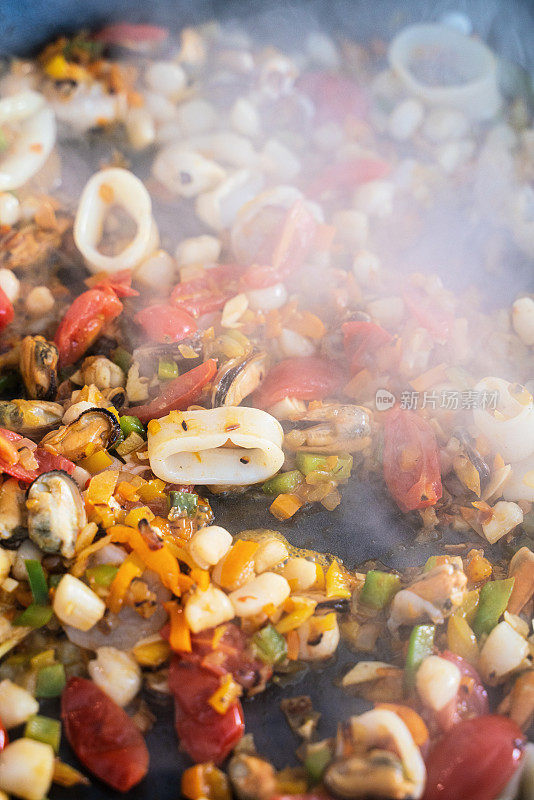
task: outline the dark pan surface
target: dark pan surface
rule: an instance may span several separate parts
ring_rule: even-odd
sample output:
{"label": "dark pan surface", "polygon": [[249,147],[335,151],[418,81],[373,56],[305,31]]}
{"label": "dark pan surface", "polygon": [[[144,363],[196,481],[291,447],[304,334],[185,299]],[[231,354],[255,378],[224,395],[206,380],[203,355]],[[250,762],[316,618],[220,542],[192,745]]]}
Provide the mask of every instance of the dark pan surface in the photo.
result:
{"label": "dark pan surface", "polygon": [[[472,18],[476,30],[507,58],[531,70],[534,64],[534,4],[528,0],[477,0],[461,2],[418,0],[408,6],[404,2],[344,0],[287,2],[264,2],[260,0],[159,0],[148,4],[133,0],[0,0],[0,54],[26,54],[57,34],[97,26],[113,20],[151,21],[177,28],[214,17],[254,21],[254,30],[261,38],[290,46],[296,31],[321,24],[328,30],[343,30],[361,40],[377,33],[386,38],[409,21],[438,18],[445,11],[462,10]],[[289,523],[280,524],[269,514],[267,501],[260,495],[247,495],[230,498],[210,498],[218,522],[233,533],[252,528],[278,528],[294,546],[334,553],[351,568],[373,558],[390,567],[402,568],[423,562],[446,543],[460,541],[452,532],[439,542],[424,545],[414,544],[415,533],[409,522],[393,505],[380,486],[354,481],[343,490],[343,502],[334,512],[318,511],[301,514]],[[258,697],[245,702],[246,730],[254,735],[258,751],[271,759],[278,768],[295,761],[294,751],[298,743],[292,735],[278,706],[283,697],[308,693],[322,715],[318,732],[320,737],[333,734],[338,720],[366,709],[365,702],[348,696],[335,683],[357,657],[341,645],[335,660],[319,669],[304,670],[289,686],[272,685]],[[172,702],[150,706],[159,719],[146,738],[151,756],[150,776],[128,795],[137,800],[175,800],[180,794],[180,774],[190,762],[179,752],[173,725]],[[533,285],[532,265],[519,257],[508,272],[483,287],[489,303],[507,303],[520,288],[526,289]],[[70,191],[79,191],[103,155],[109,154],[109,145],[97,140],[80,151],[69,147],[66,156],[77,169],[79,184]],[[95,781],[89,789],[53,790],[51,796],[56,799],[101,800],[124,797]],[[160,231],[171,230],[175,222],[168,210],[155,208]],[[474,278],[452,269],[446,281],[457,290]],[[57,706],[50,702],[41,704],[42,713],[57,713]],[[72,763],[76,762],[65,745],[63,756]]]}

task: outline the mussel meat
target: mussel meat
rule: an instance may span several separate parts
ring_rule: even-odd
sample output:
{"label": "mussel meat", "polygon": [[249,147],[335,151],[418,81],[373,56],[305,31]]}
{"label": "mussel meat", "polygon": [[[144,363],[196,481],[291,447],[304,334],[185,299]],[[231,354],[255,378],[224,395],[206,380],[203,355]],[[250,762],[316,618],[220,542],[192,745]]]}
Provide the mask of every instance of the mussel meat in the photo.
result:
{"label": "mussel meat", "polygon": [[33,481],[27,492],[26,506],[28,513],[28,532],[32,541],[46,553],[59,553],[68,559],[74,555],[77,537],[87,521],[84,504],[77,484],[67,473],[60,470],[54,470],[43,474]]}
{"label": "mussel meat", "polygon": [[29,398],[39,400],[52,400],[56,397],[58,382],[57,378],[58,358],[58,350],[55,344],[47,341],[43,336],[27,336],[22,340],[20,348],[19,369]]}
{"label": "mussel meat", "polygon": [[0,401],[0,426],[20,434],[32,436],[44,433],[60,423],[63,415],[63,408],[60,404],[52,402],[32,400],[15,399],[11,401]]}
{"label": "mussel meat", "polygon": [[351,452],[356,452],[360,450],[368,443],[371,432],[371,425],[370,412],[366,408],[354,405],[344,404],[328,404],[308,411],[294,423],[299,435],[291,433],[284,438],[284,446],[289,449],[310,450],[314,452],[333,452],[340,450]]}
{"label": "mussel meat", "polygon": [[26,522],[25,491],[19,487],[19,483],[16,479],[10,478],[4,482],[0,488],[0,544],[3,548],[10,549],[17,549],[23,539],[27,538],[28,534]]}
{"label": "mussel meat", "polygon": [[109,410],[95,407],[85,410],[73,422],[54,431],[45,436],[41,443],[46,448],[66,457],[73,461],[77,461],[97,451],[111,448],[119,441],[121,434],[120,425],[116,416]]}
{"label": "mussel meat", "polygon": [[269,362],[267,353],[262,351],[245,355],[239,358],[233,358],[226,361],[218,371],[214,384],[212,394],[212,407],[239,405],[243,399],[253,393],[258,387],[265,376]]}

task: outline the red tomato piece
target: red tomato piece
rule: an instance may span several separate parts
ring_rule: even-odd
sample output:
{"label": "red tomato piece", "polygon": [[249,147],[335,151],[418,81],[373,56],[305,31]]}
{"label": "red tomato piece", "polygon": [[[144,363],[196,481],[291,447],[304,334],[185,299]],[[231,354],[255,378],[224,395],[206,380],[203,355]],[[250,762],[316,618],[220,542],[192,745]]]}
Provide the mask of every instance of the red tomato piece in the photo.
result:
{"label": "red tomato piece", "polygon": [[403,299],[410,313],[420,325],[426,329],[439,342],[445,342],[451,334],[454,321],[454,316],[438,306],[434,300],[420,287],[410,286],[403,290]]}
{"label": "red tomato piece", "polygon": [[179,342],[191,335],[197,330],[196,322],[189,313],[172,305],[162,304],[157,304],[147,307],[135,315],[136,322],[142,326],[151,340],[160,343]]}
{"label": "red tomato piece", "polygon": [[213,359],[209,359],[203,363],[167,383],[161,394],[145,405],[132,407],[131,411],[144,423],[152,419],[157,419],[168,414],[173,410],[184,410],[199,398],[203,388],[214,376],[217,371],[217,362]]}
{"label": "red tomato piece", "polygon": [[525,737],[520,728],[509,718],[496,715],[487,715],[473,719],[463,720],[453,727],[436,742],[427,759],[427,782],[423,800],[495,800],[516,771],[522,756],[525,741]]}
{"label": "red tomato piece", "polygon": [[269,266],[262,266],[254,265],[248,268],[241,279],[244,287],[249,289],[264,288],[284,280],[301,268],[316,239],[318,224],[310,209],[302,200],[298,200],[288,212],[275,246],[272,252],[271,262]]}
{"label": "red tomato piece", "polygon": [[13,321],[14,317],[14,310],[13,306],[11,302],[1,287],[0,290],[0,331],[2,330]]}
{"label": "red tomato piece", "polygon": [[125,23],[116,23],[105,27],[96,34],[94,38],[107,44],[113,44],[128,47],[143,44],[157,44],[165,41],[168,37],[169,33],[168,29],[163,27],[149,24],[135,24],[123,22]]}
{"label": "red tomato piece", "polygon": [[[53,455],[43,448],[39,446],[31,451],[38,463],[38,467],[32,470],[26,469],[19,464],[11,465],[0,459],[0,473],[5,473],[25,483],[30,483],[38,477],[42,473],[53,470],[62,470],[72,475],[76,465],[68,459],[60,455]],[[4,438],[13,443],[18,442],[24,438],[20,435],[7,429],[0,428],[0,435]]]}
{"label": "red tomato piece", "polygon": [[169,687],[175,698],[175,727],[182,746],[192,759],[197,762],[211,761],[217,764],[222,762],[242,737],[244,730],[243,712],[240,702],[236,701],[225,714],[219,714],[209,705],[208,700],[220,686],[220,676],[216,675],[200,665],[191,661],[175,658],[171,664],[169,672]]}
{"label": "red tomato piece", "polygon": [[77,297],[67,311],[57,329],[54,339],[59,351],[60,362],[64,366],[72,364],[78,360],[94,342],[98,337],[107,323],[119,316],[123,309],[123,305],[111,288],[107,287],[103,289],[92,288]]}
{"label": "red tomato piece", "polygon": [[111,288],[118,297],[128,297],[139,296],[139,292],[131,287],[132,278],[131,270],[126,269],[115,273],[109,276],[105,273],[101,273],[92,277],[85,281],[86,285],[90,288],[104,289]]}
{"label": "red tomato piece", "polygon": [[433,429],[426,420],[414,412],[397,407],[389,411],[385,417],[383,467],[385,483],[397,504],[404,512],[434,505],[442,497],[442,488],[438,447]]}
{"label": "red tomato piece", "polygon": [[180,282],[173,290],[171,296],[171,303],[189,313],[194,317],[199,317],[222,309],[229,298],[236,292],[232,290],[232,285],[238,279],[240,269],[232,265],[223,265],[205,270],[205,274],[200,277]]}
{"label": "red tomato piece", "polygon": [[0,719],[0,751],[1,751],[6,747],[9,742],[9,740],[7,732]]}
{"label": "red tomato piece", "polygon": [[454,663],[459,669],[462,675],[460,687],[457,697],[450,701],[441,711],[436,714],[436,720],[440,728],[445,731],[450,729],[462,719],[476,717],[489,714],[489,704],[487,692],[476,669],[463,658],[449,651],[443,651],[441,657]]}
{"label": "red tomato piece", "polygon": [[298,79],[297,84],[298,89],[308,95],[315,105],[315,120],[320,124],[332,121],[342,123],[349,117],[363,119],[367,116],[368,106],[367,97],[362,88],[351,79],[332,73],[316,71],[318,72],[308,72]]}
{"label": "red tomato piece", "polygon": [[309,196],[317,197],[326,192],[349,192],[364,183],[385,177],[390,172],[390,165],[381,159],[362,158],[327,165],[309,184],[306,192]]}
{"label": "red tomato piece", "polygon": [[304,400],[321,400],[334,393],[343,381],[343,375],[341,371],[335,364],[318,357],[295,357],[281,361],[270,370],[261,386],[254,396],[255,404],[261,408],[268,408],[286,397],[293,397]]}
{"label": "red tomato piece", "polygon": [[61,705],[61,715],[66,735],[70,745],[81,763],[101,780],[118,791],[126,792],[141,781],[148,771],[149,755],[144,739],[138,729],[125,711],[121,708],[90,680],[74,677],[69,680],[62,696]]}
{"label": "red tomato piece", "polygon": [[379,325],[371,322],[361,321],[350,321],[343,324],[342,329],[344,337],[344,348],[350,364],[350,370],[354,374],[364,368],[372,366],[378,349],[392,340],[392,336],[383,328]]}
{"label": "red tomato piece", "polygon": [[272,673],[271,668],[255,657],[247,648],[247,639],[243,632],[235,625],[227,625],[214,651],[212,644],[213,631],[206,631],[192,636],[193,655],[198,657],[202,666],[218,674],[231,673],[235,681],[247,690],[251,690],[269,678]]}

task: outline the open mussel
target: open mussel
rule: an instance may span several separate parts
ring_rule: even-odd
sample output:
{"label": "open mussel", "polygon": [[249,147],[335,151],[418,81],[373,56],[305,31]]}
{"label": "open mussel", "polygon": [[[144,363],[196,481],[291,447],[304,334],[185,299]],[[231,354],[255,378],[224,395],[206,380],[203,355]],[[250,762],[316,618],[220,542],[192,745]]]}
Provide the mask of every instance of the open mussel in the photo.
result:
{"label": "open mussel", "polygon": [[52,402],[32,400],[15,399],[11,401],[0,401],[0,426],[23,435],[33,436],[41,434],[57,426],[61,421],[63,414],[63,408],[60,404]]}
{"label": "open mussel", "polygon": [[19,368],[28,397],[32,399],[45,401],[52,400],[56,397],[58,382],[57,376],[58,362],[58,350],[55,344],[48,342],[43,336],[26,336],[22,341],[20,347]]}
{"label": "open mussel", "polygon": [[7,549],[17,549],[23,539],[27,538],[28,534],[26,520],[25,493],[24,489],[20,488],[19,483],[15,478],[10,478],[4,482],[0,488],[0,546]]}
{"label": "open mussel", "polygon": [[284,443],[290,450],[311,450],[315,452],[333,452],[340,450],[347,452],[358,452],[368,441],[371,434],[371,423],[370,412],[366,408],[348,404],[326,404],[315,409],[309,410],[292,423],[293,430],[285,436]]}
{"label": "open mussel", "polygon": [[243,399],[253,393],[259,386],[267,371],[269,362],[267,353],[263,352],[250,353],[242,357],[229,359],[220,368],[216,376],[212,392],[212,407],[239,405]]}
{"label": "open mussel", "polygon": [[111,448],[119,441],[121,434],[120,425],[116,416],[106,409],[94,407],[83,411],[73,422],[50,433],[42,440],[41,444],[49,449],[72,460],[77,461],[97,451]]}
{"label": "open mussel", "polygon": [[75,550],[75,544],[79,533],[87,522],[84,504],[77,484],[67,473],[59,470],[44,473],[34,480],[28,489],[26,503],[28,515],[28,530],[30,538],[43,551],[49,553],[59,553],[67,558],[73,557]]}

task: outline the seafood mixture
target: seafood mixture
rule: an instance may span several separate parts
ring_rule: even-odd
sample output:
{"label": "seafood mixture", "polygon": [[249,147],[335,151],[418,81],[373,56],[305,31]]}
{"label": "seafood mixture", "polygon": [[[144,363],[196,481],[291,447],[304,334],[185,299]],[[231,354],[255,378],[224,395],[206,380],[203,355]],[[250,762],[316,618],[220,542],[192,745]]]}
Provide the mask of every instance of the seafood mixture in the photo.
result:
{"label": "seafood mixture", "polygon": [[[164,703],[175,707],[176,744],[190,761],[181,776],[182,795],[191,800],[358,800],[490,800],[534,797],[532,726],[534,718],[534,296],[524,292],[499,310],[489,306],[481,287],[511,275],[511,253],[533,273],[534,129],[528,95],[509,76],[504,88],[497,57],[476,37],[447,23],[406,27],[392,41],[361,44],[311,31],[291,54],[256,42],[245,31],[213,23],[171,34],[165,28],[125,23],[51,42],[34,60],[10,59],[0,73],[0,799],[41,800],[63,785],[76,793],[93,780],[125,793],[150,773],[146,735]],[[378,499],[406,521],[413,542],[432,544],[433,554],[401,572],[382,562],[343,563],[333,534],[328,554],[296,548],[291,523],[320,509],[337,514],[359,482],[372,483]],[[295,737],[296,757],[281,769],[257,750],[244,722],[248,700],[273,684],[296,687],[280,706]],[[351,657],[335,691],[359,697],[361,714],[340,719],[336,735],[326,739],[310,697],[298,694],[298,681],[309,663],[330,664],[340,644]],[[243,493],[271,514],[272,529],[255,529],[243,514],[222,528],[211,509]],[[479,268],[476,288],[465,287],[470,264]],[[460,272],[465,286],[454,293],[448,280]]]}

